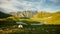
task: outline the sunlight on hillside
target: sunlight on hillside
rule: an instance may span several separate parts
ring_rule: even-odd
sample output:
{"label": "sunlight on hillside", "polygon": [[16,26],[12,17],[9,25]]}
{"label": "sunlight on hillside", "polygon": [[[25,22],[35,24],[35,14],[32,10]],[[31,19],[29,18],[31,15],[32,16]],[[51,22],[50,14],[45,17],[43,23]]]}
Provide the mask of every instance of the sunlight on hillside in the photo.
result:
{"label": "sunlight on hillside", "polygon": [[41,12],[39,13],[32,18],[31,19],[31,20],[41,22],[45,24],[60,24],[60,12],[52,13]]}

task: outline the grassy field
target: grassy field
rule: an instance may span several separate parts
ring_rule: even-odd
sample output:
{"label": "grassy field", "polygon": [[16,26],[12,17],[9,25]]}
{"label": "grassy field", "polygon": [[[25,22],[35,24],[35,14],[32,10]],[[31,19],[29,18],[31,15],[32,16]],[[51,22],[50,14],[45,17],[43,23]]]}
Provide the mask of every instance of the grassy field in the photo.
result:
{"label": "grassy field", "polygon": [[27,27],[26,25],[24,28],[12,27],[6,28],[4,27],[5,28],[0,28],[0,34],[56,34],[60,33],[59,30],[60,32],[60,26],[58,25],[32,25]]}

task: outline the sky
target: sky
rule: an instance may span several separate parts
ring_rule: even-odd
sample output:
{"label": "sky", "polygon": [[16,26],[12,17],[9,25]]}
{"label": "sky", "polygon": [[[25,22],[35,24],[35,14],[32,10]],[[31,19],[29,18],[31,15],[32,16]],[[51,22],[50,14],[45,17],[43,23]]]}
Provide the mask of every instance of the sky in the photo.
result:
{"label": "sky", "polygon": [[60,0],[0,0],[0,11],[7,12],[12,12],[21,11],[25,11],[29,10],[34,11],[44,11],[51,12],[60,11]]}

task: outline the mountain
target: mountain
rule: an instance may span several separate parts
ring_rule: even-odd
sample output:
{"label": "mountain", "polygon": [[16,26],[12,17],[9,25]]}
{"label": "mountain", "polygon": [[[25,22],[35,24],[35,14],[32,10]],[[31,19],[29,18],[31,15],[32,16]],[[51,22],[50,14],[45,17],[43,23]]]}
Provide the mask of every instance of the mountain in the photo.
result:
{"label": "mountain", "polygon": [[36,13],[37,15],[37,11],[20,11],[16,12],[10,12],[11,15],[19,17],[25,17],[30,18],[34,16]]}
{"label": "mountain", "polygon": [[4,13],[1,11],[0,12],[0,18],[6,18],[10,16],[11,16],[11,15]]}
{"label": "mountain", "polygon": [[60,11],[52,13],[46,12],[41,12],[37,13],[33,18],[30,19],[32,20],[41,22],[45,24],[60,24]]}

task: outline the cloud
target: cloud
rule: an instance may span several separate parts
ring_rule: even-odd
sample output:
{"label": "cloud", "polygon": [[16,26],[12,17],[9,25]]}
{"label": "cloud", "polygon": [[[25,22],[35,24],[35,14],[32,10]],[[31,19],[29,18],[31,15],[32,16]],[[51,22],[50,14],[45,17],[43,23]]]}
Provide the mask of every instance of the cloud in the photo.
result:
{"label": "cloud", "polygon": [[36,2],[32,2],[24,0],[0,0],[0,8],[1,8],[5,9],[9,11],[8,9],[16,11],[14,10],[18,11],[23,10],[36,10],[41,8],[39,7],[42,2],[43,1],[38,2],[34,1]]}
{"label": "cloud", "polygon": [[60,2],[60,0],[48,0],[54,3],[56,3]]}
{"label": "cloud", "polygon": [[[0,0],[0,8],[3,8],[1,9],[8,11],[6,12],[11,12],[12,9],[12,11],[15,10],[13,11],[17,10],[13,7],[16,3],[17,4],[19,3],[15,0],[16,1],[12,0],[8,1],[9,0]],[[5,12],[5,11],[4,10],[4,12]]]}
{"label": "cloud", "polygon": [[[12,12],[13,11],[33,10],[34,11],[36,10],[36,11],[41,11],[41,10],[48,10],[48,9],[51,10],[52,8],[56,8],[57,6],[54,6],[54,4],[53,4],[52,5],[50,4],[49,6],[48,3],[45,3],[47,0],[0,0],[0,8],[1,8],[7,11],[7,12]],[[56,0],[48,0],[52,2],[60,2]],[[53,6],[52,6],[53,5]],[[59,7],[59,6],[58,6]],[[5,11],[4,12],[5,12]]]}

